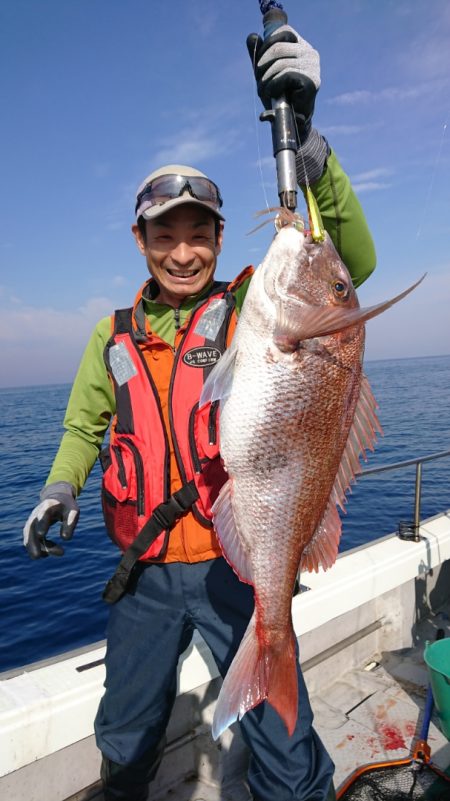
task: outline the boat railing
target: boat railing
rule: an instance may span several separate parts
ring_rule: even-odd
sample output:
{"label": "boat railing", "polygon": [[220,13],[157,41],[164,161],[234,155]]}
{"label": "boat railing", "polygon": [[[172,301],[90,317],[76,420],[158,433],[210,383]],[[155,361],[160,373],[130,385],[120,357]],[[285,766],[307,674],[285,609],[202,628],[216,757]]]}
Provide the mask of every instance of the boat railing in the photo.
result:
{"label": "boat railing", "polygon": [[419,532],[422,482],[422,465],[427,462],[450,456],[450,450],[445,451],[437,452],[416,458],[372,468],[362,470],[359,476],[362,477],[399,469],[414,465],[416,466],[414,506],[414,518],[413,522],[399,522],[398,535],[401,539],[416,541],[420,540]]}

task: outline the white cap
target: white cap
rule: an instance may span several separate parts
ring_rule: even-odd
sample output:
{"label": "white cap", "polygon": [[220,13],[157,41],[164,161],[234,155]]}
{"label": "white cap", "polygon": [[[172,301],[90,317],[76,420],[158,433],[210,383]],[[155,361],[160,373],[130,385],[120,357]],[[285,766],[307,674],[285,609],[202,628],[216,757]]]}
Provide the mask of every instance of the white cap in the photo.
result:
{"label": "white cap", "polygon": [[141,216],[148,220],[154,219],[178,205],[187,203],[203,207],[209,211],[217,218],[222,221],[225,219],[219,212],[219,206],[213,202],[199,200],[191,195],[187,189],[182,195],[166,201],[153,205],[149,199],[142,198],[140,201],[139,196],[150,182],[159,177],[167,175],[177,175],[181,177],[200,177],[210,180],[205,174],[194,168],[184,165],[167,165],[156,170],[146,177],[144,181],[139,186],[136,193],[136,220]]}

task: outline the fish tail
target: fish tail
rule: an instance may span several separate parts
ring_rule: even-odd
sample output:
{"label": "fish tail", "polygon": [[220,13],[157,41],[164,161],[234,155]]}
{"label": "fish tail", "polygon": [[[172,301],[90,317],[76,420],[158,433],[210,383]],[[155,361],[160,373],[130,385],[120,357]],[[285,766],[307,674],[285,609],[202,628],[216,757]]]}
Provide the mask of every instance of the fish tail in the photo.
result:
{"label": "fish tail", "polygon": [[289,736],[292,736],[296,725],[298,712],[298,691],[297,658],[293,631],[287,640],[277,650],[271,649],[269,657],[269,688],[267,699],[281,717],[287,728]]}
{"label": "fish tail", "polygon": [[225,677],[216,706],[212,728],[212,735],[215,740],[234,722],[241,719],[245,713],[267,699],[283,720],[290,736],[293,732],[296,724],[298,704],[298,685],[294,633],[290,632],[289,641],[274,649],[270,644],[264,645],[258,641],[255,613],[249,624],[237,653]]}

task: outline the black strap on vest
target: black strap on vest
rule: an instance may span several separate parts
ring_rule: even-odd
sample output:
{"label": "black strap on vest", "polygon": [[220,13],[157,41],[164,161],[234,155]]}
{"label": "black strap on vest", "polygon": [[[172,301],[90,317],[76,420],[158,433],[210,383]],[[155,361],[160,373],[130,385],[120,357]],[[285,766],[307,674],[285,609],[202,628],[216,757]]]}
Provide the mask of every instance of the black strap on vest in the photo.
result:
{"label": "black strap on vest", "polygon": [[114,335],[119,334],[132,333],[132,314],[133,310],[130,306],[129,308],[119,309],[114,312]]}
{"label": "black strap on vest", "polygon": [[190,481],[171,496],[169,500],[158,505],[133,542],[125,552],[114,574],[107,584],[103,593],[103,598],[107,603],[114,604],[124,595],[133,569],[140,556],[144,554],[161,532],[172,527],[178,519],[189,510],[192,505],[199,497],[194,481]]}

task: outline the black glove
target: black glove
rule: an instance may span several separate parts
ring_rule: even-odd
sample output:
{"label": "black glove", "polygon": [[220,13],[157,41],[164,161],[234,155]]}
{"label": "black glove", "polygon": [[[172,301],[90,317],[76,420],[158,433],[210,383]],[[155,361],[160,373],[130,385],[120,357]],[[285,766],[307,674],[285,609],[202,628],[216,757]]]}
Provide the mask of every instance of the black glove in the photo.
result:
{"label": "black glove", "polygon": [[23,542],[32,560],[51,555],[62,556],[65,550],[59,545],[45,538],[49,528],[55,521],[61,521],[60,535],[62,539],[67,540],[71,539],[79,517],[79,508],[74,496],[75,494],[72,485],[66,482],[56,482],[43,488],[40,494],[41,503],[36,506],[29,517],[23,529]]}
{"label": "black glove", "polygon": [[288,25],[283,25],[263,41],[258,34],[250,34],[247,38],[247,45],[255,74],[258,94],[266,109],[271,108],[271,101],[283,95],[292,106],[296,120],[299,134],[302,142],[306,139],[310,131],[316,95],[320,85],[320,60],[318,52]]}

